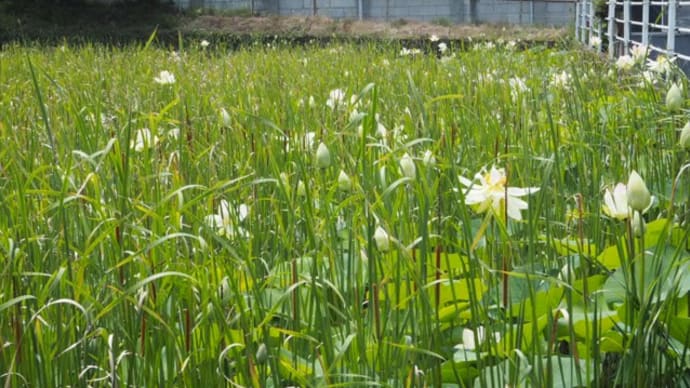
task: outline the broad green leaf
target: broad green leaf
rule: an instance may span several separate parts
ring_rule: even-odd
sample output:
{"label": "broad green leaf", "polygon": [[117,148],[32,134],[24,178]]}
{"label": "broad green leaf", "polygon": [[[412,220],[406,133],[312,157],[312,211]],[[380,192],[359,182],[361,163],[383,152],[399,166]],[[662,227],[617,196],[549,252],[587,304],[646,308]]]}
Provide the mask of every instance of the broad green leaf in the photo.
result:
{"label": "broad green leaf", "polygon": [[523,322],[529,322],[534,316],[539,317],[552,311],[557,308],[562,298],[564,291],[562,288],[553,287],[546,291],[540,291],[535,293],[533,298],[527,297],[518,303],[514,303],[511,307],[511,316],[520,316]]}
{"label": "broad green leaf", "polygon": [[597,318],[597,328],[602,331],[606,331],[613,327],[616,323],[620,322],[617,311],[613,310],[599,311],[595,313],[590,311],[585,313],[581,306],[577,306],[571,311],[569,311],[569,319],[562,317],[558,319],[557,324],[559,337],[569,337],[573,331],[577,338],[584,339],[592,336],[592,324]]}
{"label": "broad green leaf", "polygon": [[[605,248],[597,258],[597,261],[610,270],[615,270],[621,266],[621,254],[628,255],[627,240],[627,236],[622,236],[619,240],[620,249],[616,244]],[[644,239],[644,246],[648,249],[656,246],[661,243],[660,239],[669,223],[669,219],[659,219],[647,224]],[[634,244],[638,244],[637,239]]]}
{"label": "broad green leaf", "polygon": [[549,239],[544,235],[539,235],[539,240],[544,241],[552,246],[560,256],[568,256],[574,254],[580,254],[586,257],[594,257],[598,255],[596,244],[589,242],[589,240],[580,241],[579,239],[570,238],[554,239]]}
{"label": "broad green leaf", "polygon": [[625,349],[624,344],[624,340],[623,336],[620,331],[614,330],[609,330],[600,337],[599,343],[599,348],[601,352],[609,352],[622,353]]}
{"label": "broad green leaf", "polygon": [[[633,290],[637,293],[637,298],[642,298],[642,291],[644,290],[644,298],[653,297],[655,302],[659,302],[686,294],[690,291],[690,259],[684,251],[670,245],[666,245],[655,248],[645,249],[644,263],[641,255],[636,257],[631,270],[634,270],[636,284],[627,284],[633,280],[630,276],[627,280],[622,268],[617,269],[607,280],[603,286],[605,299],[609,303],[622,303],[626,301],[627,294]],[[644,288],[640,286],[644,272]],[[642,263],[645,267],[642,273]]]}
{"label": "broad green leaf", "polygon": [[690,318],[686,317],[673,317],[668,321],[668,326],[669,334],[674,338],[685,345],[686,347],[690,347]]}
{"label": "broad green leaf", "polygon": [[451,323],[455,322],[458,318],[463,319],[470,319],[463,314],[470,312],[470,303],[469,302],[465,303],[458,303],[443,307],[439,309],[438,316],[439,320],[442,324],[441,326],[442,330],[448,328]]}
{"label": "broad green leaf", "polygon": [[544,330],[548,323],[547,315],[540,316],[536,322],[532,322],[512,325],[507,332],[503,334],[500,340],[495,346],[497,354],[504,356],[509,356],[516,348],[524,351],[528,351],[534,347],[539,345],[540,341],[540,335]]}
{"label": "broad green leaf", "polygon": [[442,381],[445,383],[453,383],[458,384],[462,387],[470,386],[475,377],[479,376],[479,370],[474,365],[462,363],[458,363],[451,360],[441,364],[441,371]]}
{"label": "broad green leaf", "polygon": [[[586,380],[586,362],[581,359],[577,361],[574,357],[554,356],[536,360],[517,362],[506,360],[502,363],[482,370],[480,375],[475,379],[474,387],[479,388],[485,386],[513,387],[518,388],[537,387],[570,388],[590,385]],[[548,376],[539,375],[533,372],[535,370],[545,370]],[[537,362],[543,366],[539,369],[535,368]]]}

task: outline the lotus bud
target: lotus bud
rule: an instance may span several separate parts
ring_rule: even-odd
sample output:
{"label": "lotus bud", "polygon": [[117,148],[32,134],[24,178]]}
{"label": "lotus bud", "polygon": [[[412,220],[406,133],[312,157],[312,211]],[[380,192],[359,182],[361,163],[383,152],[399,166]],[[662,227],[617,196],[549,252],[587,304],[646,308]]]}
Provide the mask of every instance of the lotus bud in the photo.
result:
{"label": "lotus bud", "polygon": [[281,182],[287,189],[289,186],[289,177],[287,173],[283,172],[281,172],[279,176]]}
{"label": "lotus bud", "polygon": [[669,89],[666,96],[666,104],[669,110],[673,111],[677,111],[681,108],[683,103],[682,90],[678,85],[674,83]]}
{"label": "lotus bud", "polygon": [[378,250],[382,252],[386,252],[390,250],[390,238],[387,232],[383,228],[379,226],[375,231],[374,236],[373,235]]}
{"label": "lotus bud", "polygon": [[423,164],[427,167],[434,167],[436,163],[435,157],[434,156],[431,150],[426,150],[423,157]]}
{"label": "lotus bud", "polygon": [[316,162],[318,167],[322,168],[326,168],[330,166],[331,162],[331,157],[330,152],[325,144],[321,142],[318,147],[316,153]]}
{"label": "lotus bud", "polygon": [[387,175],[386,168],[387,167],[383,166],[379,169],[378,174],[379,182],[382,186],[386,186],[387,184]]}
{"label": "lotus bud", "polygon": [[688,122],[682,129],[680,134],[679,141],[679,145],[684,148],[688,150],[690,150],[690,122]]}
{"label": "lotus bud", "polygon": [[305,197],[306,195],[306,188],[304,182],[301,180],[299,180],[297,186],[297,195],[300,197]]}
{"label": "lotus bud", "polygon": [[645,220],[641,217],[640,212],[636,211],[635,211],[633,216],[632,223],[632,227],[633,235],[636,237],[642,237],[644,234],[646,227]]}
{"label": "lotus bud", "polygon": [[628,205],[634,210],[641,212],[649,207],[651,200],[651,195],[645,183],[638,173],[633,170],[629,178],[627,185],[627,191]]}
{"label": "lotus bud", "polygon": [[416,179],[416,169],[415,164],[409,154],[405,153],[399,163],[400,165],[401,171],[404,176],[411,179]]}
{"label": "lotus bud", "polygon": [[225,108],[221,108],[221,112],[220,112],[223,125],[226,127],[230,127],[231,125],[231,118],[229,114]]}
{"label": "lotus bud", "polygon": [[261,343],[258,347],[256,354],[256,360],[258,364],[262,364],[265,363],[268,357],[268,352],[265,343]]}
{"label": "lotus bud", "polygon": [[342,170],[341,170],[338,177],[338,186],[341,191],[350,191],[352,187],[352,183],[350,177]]}

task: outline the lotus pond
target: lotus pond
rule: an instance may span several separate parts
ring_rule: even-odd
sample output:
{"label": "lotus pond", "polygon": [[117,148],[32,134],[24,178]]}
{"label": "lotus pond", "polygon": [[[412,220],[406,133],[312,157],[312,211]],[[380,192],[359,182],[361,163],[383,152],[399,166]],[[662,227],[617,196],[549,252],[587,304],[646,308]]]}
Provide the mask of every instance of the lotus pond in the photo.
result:
{"label": "lotus pond", "polygon": [[97,46],[5,47],[0,54],[0,382],[6,387],[109,386],[310,386],[467,387],[690,386],[690,137],[686,77],[666,58],[646,59],[646,50],[637,49],[614,65],[581,47],[524,47],[518,42],[491,42],[463,48],[432,39],[420,50],[392,45],[334,43],[296,47],[275,42],[232,51],[204,42],[188,42],[176,51],[147,44],[122,48]]}

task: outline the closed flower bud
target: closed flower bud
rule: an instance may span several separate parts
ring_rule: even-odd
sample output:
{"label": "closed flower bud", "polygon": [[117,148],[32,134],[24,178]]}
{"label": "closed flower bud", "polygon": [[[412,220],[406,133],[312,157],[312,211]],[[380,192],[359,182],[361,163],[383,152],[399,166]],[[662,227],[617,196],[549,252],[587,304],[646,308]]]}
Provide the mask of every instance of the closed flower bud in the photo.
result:
{"label": "closed flower bud", "polygon": [[352,187],[352,183],[350,177],[342,170],[341,170],[338,177],[338,186],[341,191],[350,191]]}
{"label": "closed flower bud", "polygon": [[405,153],[399,163],[400,165],[401,171],[404,176],[411,179],[416,179],[416,168],[415,164],[413,160],[409,155],[410,154]]}
{"label": "closed flower bud", "polygon": [[221,116],[222,122],[225,127],[230,127],[231,123],[231,118],[229,114],[225,108],[221,108],[220,114]]}
{"label": "closed flower bud", "polygon": [[265,363],[268,357],[268,353],[266,345],[264,343],[260,343],[258,347],[256,354],[256,360],[258,364],[262,364]]}
{"label": "closed flower bud", "polygon": [[283,172],[281,172],[279,176],[281,182],[286,188],[289,187],[290,182],[289,181],[289,177],[287,173]]}
{"label": "closed flower bud", "polygon": [[387,232],[383,228],[379,226],[375,231],[374,236],[373,235],[378,250],[382,252],[386,252],[390,250],[390,238]]}
{"label": "closed flower bud", "polygon": [[627,185],[627,193],[628,205],[634,210],[641,212],[648,208],[651,202],[651,195],[645,183],[638,173],[633,170],[629,178]]}
{"label": "closed flower bud", "polygon": [[318,167],[322,168],[326,168],[330,166],[331,162],[331,157],[330,152],[325,144],[321,142],[318,147],[316,153],[316,163]]}
{"label": "closed flower bud", "polygon": [[683,101],[682,93],[681,89],[678,85],[674,83],[669,89],[666,96],[666,104],[669,110],[674,111],[678,110],[682,107]]}
{"label": "closed flower bud", "polygon": [[436,160],[431,150],[426,150],[423,157],[423,164],[427,167],[434,167],[436,163]]}
{"label": "closed flower bud", "polygon": [[301,179],[299,182],[298,180],[297,189],[296,189],[298,197],[302,197],[306,196],[306,188],[304,183]]}
{"label": "closed flower bud", "polygon": [[679,141],[679,145],[684,148],[688,150],[690,150],[690,122],[688,122],[682,129],[680,134]]}

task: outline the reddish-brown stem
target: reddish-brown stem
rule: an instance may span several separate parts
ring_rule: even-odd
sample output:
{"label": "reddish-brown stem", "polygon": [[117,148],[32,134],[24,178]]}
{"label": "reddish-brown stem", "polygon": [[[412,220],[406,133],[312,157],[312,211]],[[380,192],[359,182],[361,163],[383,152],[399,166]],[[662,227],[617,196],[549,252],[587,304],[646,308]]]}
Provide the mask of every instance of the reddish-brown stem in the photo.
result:
{"label": "reddish-brown stem", "polygon": [[377,339],[381,338],[380,315],[379,307],[378,286],[375,282],[372,286],[372,293],[371,298],[373,302],[373,306],[375,326],[375,334]]}

